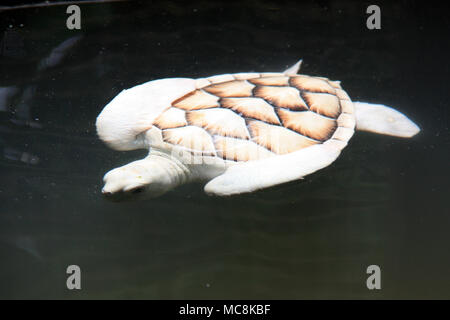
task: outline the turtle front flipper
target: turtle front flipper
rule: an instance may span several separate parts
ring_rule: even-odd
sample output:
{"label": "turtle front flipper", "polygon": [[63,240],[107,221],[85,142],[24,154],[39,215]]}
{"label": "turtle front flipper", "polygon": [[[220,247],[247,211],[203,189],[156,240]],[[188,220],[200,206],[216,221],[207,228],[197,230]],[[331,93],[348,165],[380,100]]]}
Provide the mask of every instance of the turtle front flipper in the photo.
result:
{"label": "turtle front flipper", "polygon": [[107,104],[97,118],[96,123],[97,132],[100,139],[113,149],[122,151],[149,148],[144,139],[140,139],[141,135],[152,127],[154,119],[160,115],[165,110],[171,106],[171,102],[196,89],[195,80],[188,78],[169,78],[150,81],[123,91]]}
{"label": "turtle front flipper", "polygon": [[334,140],[330,140],[322,144],[311,146],[292,153],[268,158],[240,163],[228,168],[223,174],[211,180],[204,188],[205,192],[212,195],[225,196],[250,192],[303,178],[305,176],[323,168],[329,165],[336,160],[340,153],[340,148],[334,144]]}
{"label": "turtle front flipper", "polygon": [[380,104],[373,104],[362,102],[354,102],[356,121],[356,129],[362,131],[366,131],[399,137],[409,138],[420,132],[420,128],[406,116],[393,108]]}

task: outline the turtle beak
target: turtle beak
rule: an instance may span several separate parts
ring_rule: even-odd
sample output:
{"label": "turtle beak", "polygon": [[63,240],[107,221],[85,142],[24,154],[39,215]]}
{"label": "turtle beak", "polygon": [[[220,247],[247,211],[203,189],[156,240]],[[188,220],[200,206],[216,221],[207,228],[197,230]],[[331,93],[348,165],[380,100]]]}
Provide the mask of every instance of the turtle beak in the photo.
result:
{"label": "turtle beak", "polygon": [[127,198],[124,192],[116,192],[104,191],[102,188],[102,194],[105,199],[109,201],[116,202],[121,202],[125,200],[127,200]]}
{"label": "turtle beak", "polygon": [[113,195],[114,194],[110,191],[104,189],[106,188],[103,188],[102,191],[103,196],[108,197]]}
{"label": "turtle beak", "polygon": [[117,193],[114,193],[104,188],[102,190],[102,194],[104,198],[111,201],[115,201],[117,197]]}

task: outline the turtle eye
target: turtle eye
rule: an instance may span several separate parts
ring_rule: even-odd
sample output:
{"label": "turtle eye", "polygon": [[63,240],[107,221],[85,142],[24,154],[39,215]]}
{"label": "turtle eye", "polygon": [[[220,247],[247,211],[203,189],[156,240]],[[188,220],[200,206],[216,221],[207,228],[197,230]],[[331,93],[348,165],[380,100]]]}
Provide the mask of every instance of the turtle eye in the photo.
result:
{"label": "turtle eye", "polygon": [[133,194],[138,194],[143,192],[144,191],[144,187],[138,187],[133,189],[129,192]]}

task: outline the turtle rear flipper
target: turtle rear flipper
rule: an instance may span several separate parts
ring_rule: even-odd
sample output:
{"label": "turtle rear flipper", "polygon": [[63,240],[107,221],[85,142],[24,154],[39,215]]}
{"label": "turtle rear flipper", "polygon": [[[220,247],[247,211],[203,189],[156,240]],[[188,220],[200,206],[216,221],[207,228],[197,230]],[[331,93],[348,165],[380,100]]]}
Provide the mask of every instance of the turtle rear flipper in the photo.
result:
{"label": "turtle rear flipper", "polygon": [[283,74],[288,75],[294,75],[298,74],[299,71],[302,63],[302,59],[299,60],[299,61],[284,71],[283,70]]}

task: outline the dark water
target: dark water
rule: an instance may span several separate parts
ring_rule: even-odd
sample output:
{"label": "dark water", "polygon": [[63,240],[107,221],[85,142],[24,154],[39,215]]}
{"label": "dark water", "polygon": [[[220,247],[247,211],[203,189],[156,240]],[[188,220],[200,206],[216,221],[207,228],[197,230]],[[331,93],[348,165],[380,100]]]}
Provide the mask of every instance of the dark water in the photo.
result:
{"label": "dark water", "polygon": [[[450,298],[449,121],[449,78],[450,22],[443,9],[406,1],[381,5],[382,30],[367,30],[365,9],[371,3],[324,1],[303,4],[247,1],[229,4],[204,1],[189,5],[170,2],[82,4],[82,30],[66,30],[66,6],[0,11],[2,37],[0,69],[0,298],[288,298],[292,299],[341,298]],[[303,180],[249,195],[226,198],[207,197],[199,184],[186,185],[157,199],[143,202],[111,203],[101,197],[102,176],[108,170],[144,156],[146,151],[120,153],[110,150],[97,139],[93,122],[105,104],[123,89],[157,78],[210,76],[215,74],[250,71],[270,72],[279,71],[303,57],[302,73],[338,79],[354,100],[383,103],[398,108],[421,126],[421,134],[409,140],[358,132],[335,164]],[[66,287],[66,266],[78,264],[82,271],[82,290],[69,292]],[[366,286],[366,267],[373,264],[381,266],[382,290],[369,291]]]}

